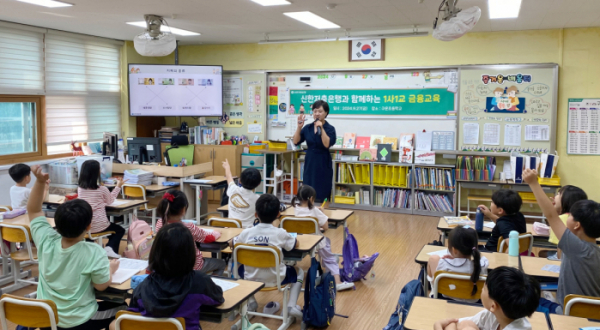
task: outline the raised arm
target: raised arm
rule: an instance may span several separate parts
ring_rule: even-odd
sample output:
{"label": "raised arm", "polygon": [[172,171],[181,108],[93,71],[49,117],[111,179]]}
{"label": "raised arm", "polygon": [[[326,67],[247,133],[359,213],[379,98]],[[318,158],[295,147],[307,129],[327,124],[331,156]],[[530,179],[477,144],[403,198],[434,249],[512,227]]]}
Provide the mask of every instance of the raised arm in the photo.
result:
{"label": "raised arm", "polygon": [[225,174],[227,181],[228,185],[234,182],[231,172],[230,166],[227,159],[222,163],[222,165],[225,170]]}
{"label": "raised arm", "polygon": [[46,183],[49,179],[49,174],[43,172],[41,166],[37,165],[31,166],[31,171],[34,175],[36,177],[36,181],[31,191],[29,199],[27,205],[27,209],[29,220],[31,220],[41,216],[44,217],[45,215],[42,210],[42,206],[45,194],[46,188]]}
{"label": "raised arm", "polygon": [[560,220],[559,215],[552,204],[549,198],[547,197],[539,183],[537,178],[538,174],[536,170],[526,169],[523,173],[523,177],[524,181],[528,183],[544,215],[547,219],[553,231],[559,240],[560,240],[566,229],[565,224]]}
{"label": "raised arm", "polygon": [[297,128],[294,134],[293,139],[293,144],[296,145],[300,144],[302,142],[301,139],[301,131],[303,127],[305,119],[305,115],[303,114],[299,116],[298,115],[298,119]]}

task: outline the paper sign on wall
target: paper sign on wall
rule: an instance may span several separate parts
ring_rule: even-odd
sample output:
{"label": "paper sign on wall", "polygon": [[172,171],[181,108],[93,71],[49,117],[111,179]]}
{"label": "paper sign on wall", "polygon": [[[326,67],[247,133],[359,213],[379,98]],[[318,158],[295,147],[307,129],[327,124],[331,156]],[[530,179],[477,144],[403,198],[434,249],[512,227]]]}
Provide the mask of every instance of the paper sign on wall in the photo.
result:
{"label": "paper sign on wall", "polygon": [[258,123],[256,124],[248,124],[248,133],[253,134],[261,134],[262,132],[262,124]]}
{"label": "paper sign on wall", "polygon": [[431,151],[415,151],[414,154],[415,164],[426,164],[431,165],[435,164],[435,152]]}
{"label": "paper sign on wall", "polygon": [[234,128],[238,128],[243,127],[244,123],[244,120],[242,119],[230,119],[225,123],[224,127]]}

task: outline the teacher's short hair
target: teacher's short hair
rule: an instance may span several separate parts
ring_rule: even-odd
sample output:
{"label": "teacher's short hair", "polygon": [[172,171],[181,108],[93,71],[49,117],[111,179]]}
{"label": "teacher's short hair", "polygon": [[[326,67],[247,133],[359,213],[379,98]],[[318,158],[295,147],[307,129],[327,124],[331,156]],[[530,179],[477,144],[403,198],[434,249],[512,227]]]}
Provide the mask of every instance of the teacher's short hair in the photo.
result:
{"label": "teacher's short hair", "polygon": [[327,102],[322,100],[317,100],[319,101],[314,102],[311,108],[313,109],[311,110],[319,109],[317,108],[323,107],[323,109],[328,115],[330,111],[329,106]]}

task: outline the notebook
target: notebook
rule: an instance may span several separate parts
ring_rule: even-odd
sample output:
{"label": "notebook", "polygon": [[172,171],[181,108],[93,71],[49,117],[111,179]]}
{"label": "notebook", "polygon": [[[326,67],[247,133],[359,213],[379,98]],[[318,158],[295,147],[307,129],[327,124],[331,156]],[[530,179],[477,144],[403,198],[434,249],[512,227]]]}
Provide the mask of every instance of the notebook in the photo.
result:
{"label": "notebook", "polygon": [[346,133],[344,134],[343,143],[343,148],[351,148],[349,149],[355,148],[356,140],[356,133]]}

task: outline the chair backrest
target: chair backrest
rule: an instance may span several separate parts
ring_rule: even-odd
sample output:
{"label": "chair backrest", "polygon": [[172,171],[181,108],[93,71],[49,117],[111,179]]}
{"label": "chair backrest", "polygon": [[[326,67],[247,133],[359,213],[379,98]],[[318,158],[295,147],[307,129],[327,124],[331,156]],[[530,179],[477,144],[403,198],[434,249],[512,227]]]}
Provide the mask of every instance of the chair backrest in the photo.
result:
{"label": "chair backrest", "polygon": [[0,212],[7,212],[12,210],[12,207],[8,206],[0,206]]}
{"label": "chair backrest", "polygon": [[18,226],[0,223],[0,227],[2,239],[12,243],[17,243],[30,242],[31,237],[31,233],[29,227]]}
{"label": "chair backrest", "polygon": [[127,311],[119,311],[116,315],[116,330],[186,330],[185,321],[182,317],[176,318],[159,318],[145,317],[140,314]]}
{"label": "chair backrest", "polygon": [[289,232],[301,234],[319,234],[320,231],[317,219],[313,217],[303,217],[289,216],[285,216],[281,218],[280,228],[282,228]]}
{"label": "chair backrest", "polygon": [[480,275],[477,285],[477,292],[473,295],[471,295],[474,283],[470,279],[471,275],[459,273],[442,271],[437,271],[434,275],[434,280],[432,288],[433,297],[437,299],[437,294],[440,293],[449,297],[461,299],[480,299],[482,290],[485,283],[486,278]]}
{"label": "chair backrest", "polygon": [[565,296],[564,305],[564,315],[567,315],[577,317],[596,319],[600,318],[600,298],[591,297],[572,294]]}
{"label": "chair backrest", "polygon": [[50,328],[53,330],[57,330],[58,317],[56,304],[50,300],[42,300],[25,298],[7,294],[3,294],[0,298],[0,320],[3,329],[8,329],[7,320],[19,325],[32,328]]}
{"label": "chair backrest", "polygon": [[236,219],[230,218],[214,217],[209,218],[207,224],[209,226],[219,227],[232,228],[242,228],[242,226],[241,221]]}
{"label": "chair backrest", "polygon": [[137,198],[141,198],[146,199],[146,189],[144,185],[134,184],[130,184],[125,183],[123,186],[122,193],[123,197]]}
{"label": "chair backrest", "polygon": [[[533,248],[533,237],[532,233],[529,232],[519,235],[519,254],[526,252],[530,253]],[[501,236],[498,243],[498,248],[497,252],[503,253],[507,253],[508,249],[509,240],[506,240]]]}
{"label": "chair backrest", "polygon": [[233,271],[235,278],[240,278],[237,269],[241,263],[242,265],[258,268],[275,268],[277,288],[281,288],[280,284],[281,282],[279,266],[283,259],[282,254],[278,247],[274,246],[262,246],[239,243],[234,245],[233,256],[233,260],[235,267],[234,271]]}

